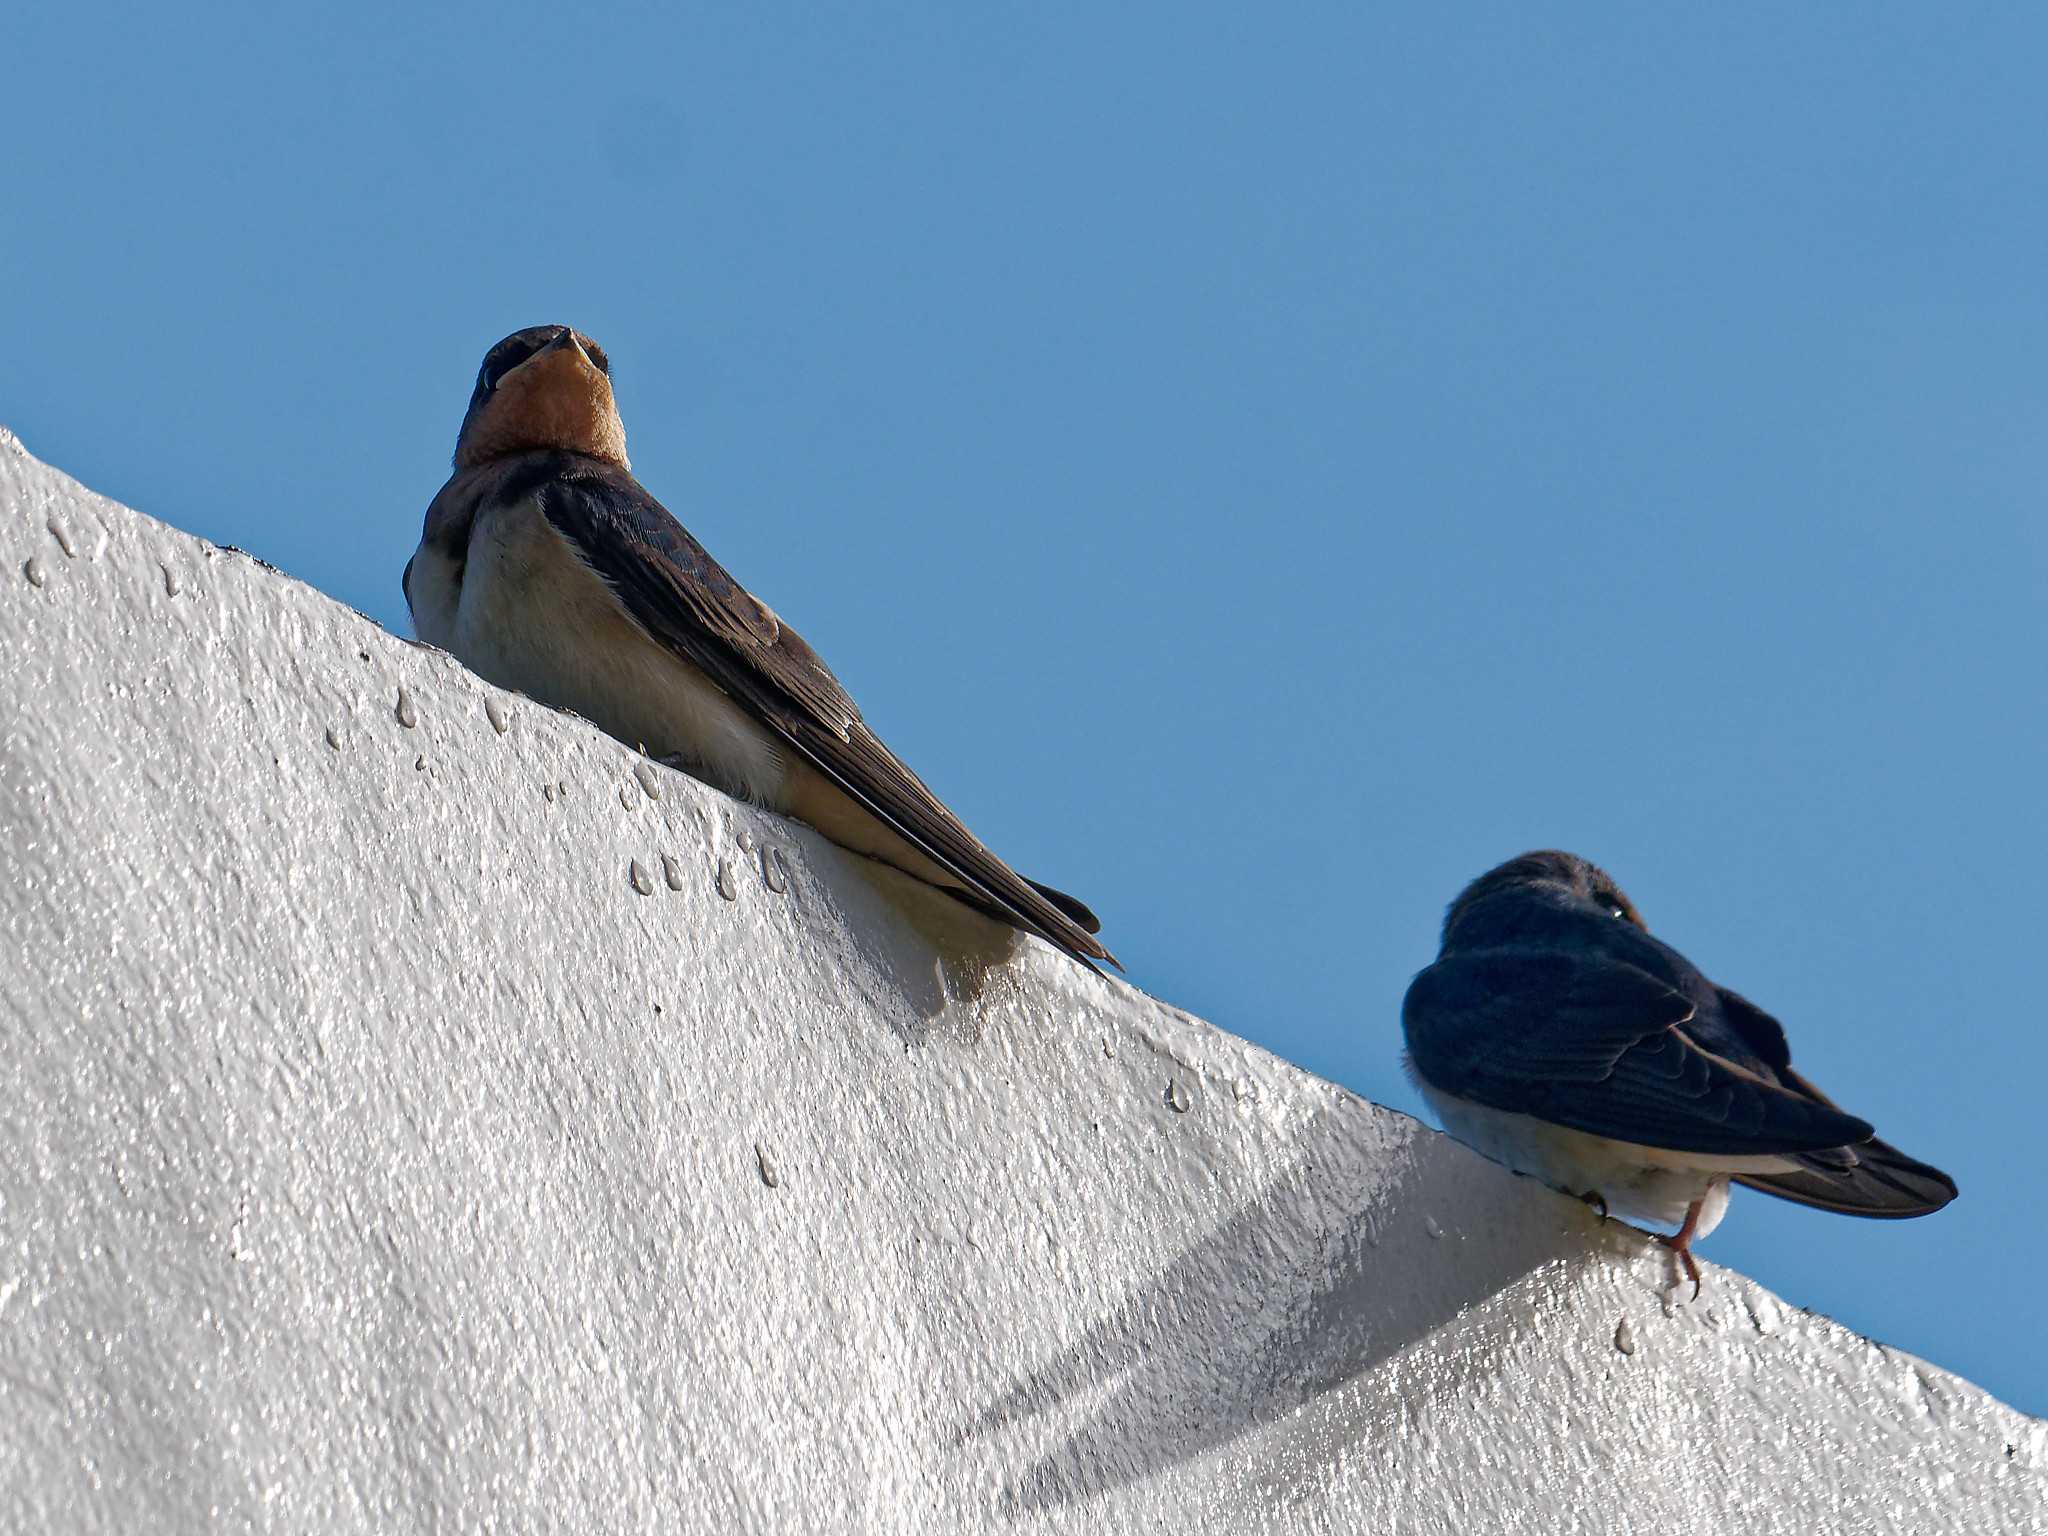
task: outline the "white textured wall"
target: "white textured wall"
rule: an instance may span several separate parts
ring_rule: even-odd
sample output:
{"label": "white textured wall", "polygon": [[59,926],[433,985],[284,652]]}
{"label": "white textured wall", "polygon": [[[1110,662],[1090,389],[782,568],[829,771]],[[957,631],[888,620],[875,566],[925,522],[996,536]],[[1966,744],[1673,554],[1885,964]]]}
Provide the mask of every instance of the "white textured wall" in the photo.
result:
{"label": "white textured wall", "polygon": [[[300,585],[86,492],[0,435],[0,1200],[0,1527],[8,1531],[1027,1531],[2038,1532],[2048,1528],[2048,1427],[1714,1268],[1698,1305],[1667,1305],[1664,1255],[1439,1137],[1034,944],[986,979],[935,971],[926,942],[844,858],[809,833],[649,765],[587,726],[499,692]],[[1392,997],[1359,999],[1360,1025],[1397,1040]]]}

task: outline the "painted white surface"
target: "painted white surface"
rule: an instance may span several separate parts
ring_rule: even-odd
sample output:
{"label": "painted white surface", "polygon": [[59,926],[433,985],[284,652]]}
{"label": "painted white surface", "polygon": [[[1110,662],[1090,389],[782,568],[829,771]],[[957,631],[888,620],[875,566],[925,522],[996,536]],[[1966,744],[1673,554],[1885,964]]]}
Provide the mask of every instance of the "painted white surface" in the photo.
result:
{"label": "painted white surface", "polygon": [[[1994,1532],[2048,1529],[2048,1429],[1919,1360],[1880,1348],[1710,1265],[1701,1303],[1668,1301],[1669,1259],[1637,1236],[1201,1022],[1029,944],[976,993],[845,857],[810,834],[645,763],[587,726],[494,690],[305,587],[82,490],[0,435],[0,1372],[0,1528],[9,1531],[1290,1531]],[[1395,999],[1360,999],[1361,1022],[1396,1044]]]}

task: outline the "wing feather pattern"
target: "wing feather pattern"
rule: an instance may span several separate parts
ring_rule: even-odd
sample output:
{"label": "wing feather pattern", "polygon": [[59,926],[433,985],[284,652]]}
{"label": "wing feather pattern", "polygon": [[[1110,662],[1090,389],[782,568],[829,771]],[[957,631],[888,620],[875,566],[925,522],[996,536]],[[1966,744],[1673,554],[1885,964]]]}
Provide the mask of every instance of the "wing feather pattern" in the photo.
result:
{"label": "wing feather pattern", "polygon": [[595,461],[559,454],[535,466],[534,478],[548,522],[611,587],[647,634],[697,667],[846,793],[963,883],[972,902],[1085,961],[1117,962],[1093,934],[1098,925],[1084,904],[1026,881],[985,847],[867,727],[852,699],[808,644],[728,574],[659,502],[626,472]]}
{"label": "wing feather pattern", "polygon": [[1873,1128],[1805,1091],[1804,1083],[1779,1081],[1766,1058],[1747,1061],[1704,1046],[1688,1031],[1699,1011],[1695,1002],[1665,980],[1612,957],[1503,949],[1449,954],[1417,976],[1404,1002],[1403,1017],[1411,1058],[1423,1078],[1442,1090],[1494,1108],[1521,1113],[1602,1137],[1670,1150],[1733,1155],[1818,1151],[1868,1140]]}

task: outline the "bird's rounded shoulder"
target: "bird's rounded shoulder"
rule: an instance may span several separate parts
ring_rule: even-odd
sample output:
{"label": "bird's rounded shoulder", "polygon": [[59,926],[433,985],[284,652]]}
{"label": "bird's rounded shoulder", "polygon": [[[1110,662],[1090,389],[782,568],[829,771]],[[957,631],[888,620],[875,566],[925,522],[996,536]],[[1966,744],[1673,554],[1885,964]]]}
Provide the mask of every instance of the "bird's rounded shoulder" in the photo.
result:
{"label": "bird's rounded shoulder", "polygon": [[829,667],[803,637],[714,558],[684,524],[624,467],[583,455],[548,450],[532,456],[518,480],[508,481],[504,495],[539,495],[556,527],[587,548],[598,542],[615,543],[631,553],[635,569],[654,573],[654,583],[680,602],[680,611],[709,627],[782,687],[801,697],[842,738],[862,723],[859,711]]}

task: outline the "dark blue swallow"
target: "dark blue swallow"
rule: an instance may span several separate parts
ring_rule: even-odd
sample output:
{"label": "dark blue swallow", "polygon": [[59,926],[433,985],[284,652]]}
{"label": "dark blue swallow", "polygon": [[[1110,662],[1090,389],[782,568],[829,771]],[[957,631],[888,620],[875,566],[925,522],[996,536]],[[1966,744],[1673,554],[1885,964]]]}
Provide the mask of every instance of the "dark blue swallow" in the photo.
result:
{"label": "dark blue swallow", "polygon": [[1679,1229],[1667,1239],[1699,1291],[1699,1269],[1689,1249],[1717,1225],[1727,1207],[1730,1181],[1818,1209],[1878,1218],[1920,1217],[1944,1207],[1958,1192],[1949,1176],[1876,1138],[1871,1124],[1840,1109],[1792,1067],[1785,1033],[1778,1021],[1737,994],[1708,980],[1678,952],[1649,934],[1637,910],[1604,871],[1569,853],[1542,850],[1511,860],[1472,882],[1448,909],[1437,960],[1415,978],[1404,1001],[1403,1020],[1411,1072],[1448,1131],[1489,1158],[1615,1213]]}

